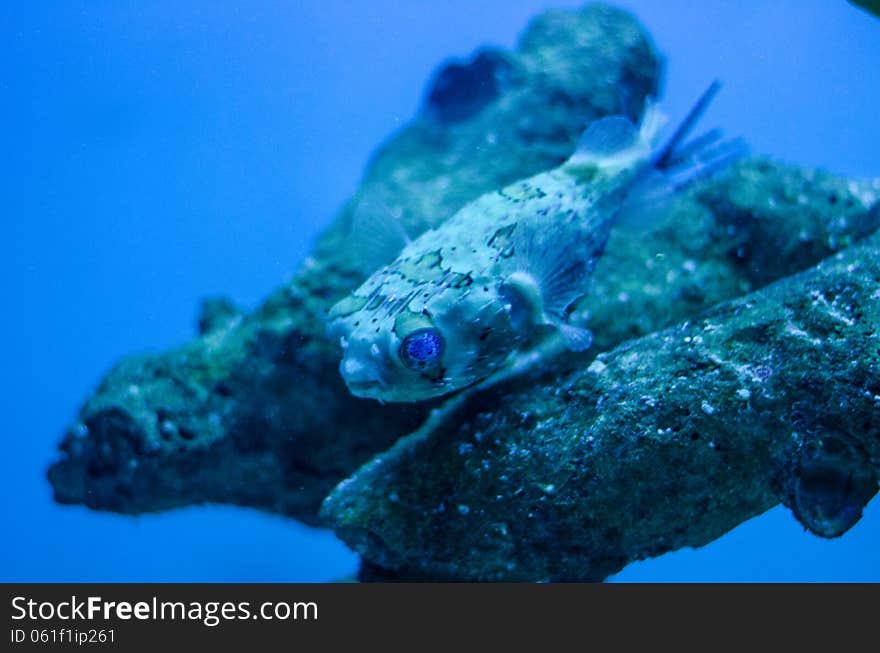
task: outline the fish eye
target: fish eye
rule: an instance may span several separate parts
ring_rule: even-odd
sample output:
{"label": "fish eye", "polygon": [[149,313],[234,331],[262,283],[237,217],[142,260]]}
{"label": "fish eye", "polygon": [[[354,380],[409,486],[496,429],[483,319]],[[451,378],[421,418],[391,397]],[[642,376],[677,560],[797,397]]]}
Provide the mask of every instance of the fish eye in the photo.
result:
{"label": "fish eye", "polygon": [[405,337],[399,349],[399,357],[407,368],[414,370],[426,370],[435,366],[441,357],[445,345],[443,337],[436,328],[425,328],[414,331]]}

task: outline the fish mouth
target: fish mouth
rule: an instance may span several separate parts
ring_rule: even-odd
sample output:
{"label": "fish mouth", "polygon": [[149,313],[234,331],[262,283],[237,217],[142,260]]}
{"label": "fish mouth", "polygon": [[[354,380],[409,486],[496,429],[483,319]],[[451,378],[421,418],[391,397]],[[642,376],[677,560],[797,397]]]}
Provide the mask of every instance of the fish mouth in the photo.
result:
{"label": "fish mouth", "polygon": [[357,396],[371,398],[375,397],[382,388],[382,384],[376,380],[367,380],[363,381],[347,381],[347,385],[351,393]]}

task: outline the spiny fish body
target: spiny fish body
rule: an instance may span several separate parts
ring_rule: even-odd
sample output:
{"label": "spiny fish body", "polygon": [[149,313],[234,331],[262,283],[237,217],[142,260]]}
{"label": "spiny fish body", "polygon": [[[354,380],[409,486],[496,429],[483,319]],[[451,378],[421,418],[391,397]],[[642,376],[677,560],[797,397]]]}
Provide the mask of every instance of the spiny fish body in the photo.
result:
{"label": "spiny fish body", "polygon": [[[416,401],[443,395],[493,377],[509,367],[517,355],[530,350],[547,337],[559,337],[572,350],[585,350],[591,343],[590,331],[569,322],[567,310],[587,292],[589,276],[603,251],[612,226],[635,185],[646,177],[646,171],[667,164],[687,129],[680,129],[668,147],[652,155],[651,142],[659,125],[656,112],[648,111],[639,130],[623,117],[602,118],[587,129],[575,154],[559,167],[486,194],[462,208],[443,225],[406,244],[393,261],[375,271],[357,290],[331,308],[328,330],[342,345],[341,372],[352,394],[388,401]],[[716,89],[712,86],[689,117],[691,124]]]}

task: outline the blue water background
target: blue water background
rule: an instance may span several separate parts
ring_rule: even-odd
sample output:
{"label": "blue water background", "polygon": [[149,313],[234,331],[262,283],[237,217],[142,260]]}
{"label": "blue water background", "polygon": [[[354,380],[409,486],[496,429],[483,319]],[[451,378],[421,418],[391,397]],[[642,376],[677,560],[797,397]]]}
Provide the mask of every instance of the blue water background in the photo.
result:
{"label": "blue water background", "polygon": [[[2,248],[2,476],[0,580],[326,581],[353,573],[357,558],[329,533],[251,510],[213,505],[133,517],[54,505],[45,473],[63,429],[109,366],[130,353],[162,350],[192,338],[199,299],[222,293],[249,309],[290,276],[319,232],[356,186],[372,150],[418,110],[426,80],[439,61],[489,43],[510,47],[528,19],[546,6],[577,6],[570,1],[301,1],[294,3],[134,2],[9,2],[0,9]],[[841,0],[625,2],[648,27],[667,61],[664,107],[678,117],[713,77],[726,83],[709,118],[746,138],[756,152],[853,176],[880,176],[879,99],[880,21]],[[685,550],[629,566],[617,580],[880,580],[880,500],[873,501],[860,525],[833,542],[810,536],[784,508],[773,509],[700,550]]]}

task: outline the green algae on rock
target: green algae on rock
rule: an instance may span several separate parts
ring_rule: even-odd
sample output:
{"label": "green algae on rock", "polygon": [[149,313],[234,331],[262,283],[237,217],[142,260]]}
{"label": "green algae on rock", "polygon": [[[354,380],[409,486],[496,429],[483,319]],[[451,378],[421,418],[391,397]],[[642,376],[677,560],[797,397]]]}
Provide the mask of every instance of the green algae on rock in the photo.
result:
{"label": "green algae on rock", "polygon": [[[467,201],[517,179],[557,165],[569,155],[582,128],[593,118],[624,109],[634,117],[658,85],[659,60],[644,30],[628,13],[603,6],[590,6],[578,12],[550,11],[531,22],[515,51],[485,50],[469,63],[452,63],[437,74],[422,111],[375,153],[355,199],[341,211],[294,278],[250,315],[239,315],[227,302],[210,301],[203,310],[200,338],[166,353],[128,358],[115,367],[86,402],[61,443],[61,458],[48,473],[58,501],[130,514],[208,501],[254,506],[314,523],[321,499],[341,479],[421,422],[428,408],[420,405],[387,407],[351,397],[338,374],[339,351],[324,334],[325,309],[361,280],[362,272],[355,263],[359,245],[347,238],[353,209],[360,202],[375,202],[399,215],[410,235],[442,222]],[[491,81],[493,91],[475,107],[468,92],[474,82]]]}
{"label": "green algae on rock", "polygon": [[785,502],[808,528],[824,536],[837,536],[857,521],[863,506],[877,492],[880,463],[880,234],[811,268],[669,328],[623,344],[597,357],[590,366],[546,383],[494,397],[475,395],[440,427],[404,438],[334,490],[324,503],[323,512],[340,537],[372,564],[407,577],[495,580],[599,580],[635,561],[686,546],[699,547],[780,502]]}

